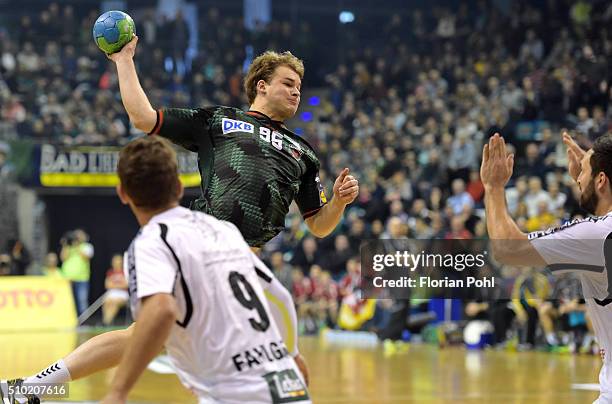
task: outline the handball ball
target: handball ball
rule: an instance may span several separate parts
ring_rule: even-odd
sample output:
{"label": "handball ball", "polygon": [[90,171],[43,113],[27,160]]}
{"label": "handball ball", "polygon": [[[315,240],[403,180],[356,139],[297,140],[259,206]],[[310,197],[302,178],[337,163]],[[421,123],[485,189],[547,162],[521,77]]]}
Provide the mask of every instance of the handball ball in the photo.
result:
{"label": "handball ball", "polygon": [[94,25],[93,30],[93,37],[95,42],[100,49],[107,54],[111,54],[117,52],[135,36],[135,25],[133,19],[127,14],[121,11],[108,11],[99,16]]}

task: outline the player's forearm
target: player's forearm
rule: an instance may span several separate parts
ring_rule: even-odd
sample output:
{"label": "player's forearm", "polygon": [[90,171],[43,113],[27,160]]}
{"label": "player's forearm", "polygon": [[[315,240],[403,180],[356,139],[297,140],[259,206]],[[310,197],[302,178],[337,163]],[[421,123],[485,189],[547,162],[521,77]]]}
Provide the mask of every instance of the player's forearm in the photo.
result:
{"label": "player's forearm", "polygon": [[521,231],[510,215],[506,207],[505,192],[503,187],[497,188],[487,188],[485,191],[485,201],[486,221],[488,233],[490,239],[507,240],[519,240],[527,238],[526,234]]}
{"label": "player's forearm", "polygon": [[299,354],[297,340],[298,340],[297,331],[297,315],[294,303],[290,293],[284,288],[276,278],[269,285],[265,293],[267,300],[276,307],[276,310],[272,310],[272,315],[276,324],[280,331],[286,346],[292,356]]}
{"label": "player's forearm", "polygon": [[294,302],[290,292],[285,288],[275,276],[273,272],[254,254],[251,254],[254,264],[258,270],[258,279],[265,292],[266,298],[272,307],[271,313],[276,324],[291,355],[295,356],[299,354],[297,343],[298,334],[297,327],[297,315]]}
{"label": "player's forearm", "polygon": [[332,233],[340,221],[344,212],[346,205],[334,201],[337,198],[333,198],[330,202],[321,208],[318,213],[306,220],[309,229],[313,235],[320,238],[324,237]]}
{"label": "player's forearm", "polygon": [[134,331],[118,368],[111,387],[111,392],[122,396],[126,396],[150,362],[161,350],[166,342],[176,318],[175,304],[173,296],[166,294],[158,294],[148,298],[143,302]]}
{"label": "player's forearm", "polygon": [[485,191],[485,204],[487,229],[490,240],[489,245],[496,260],[501,263],[511,265],[527,265],[539,263],[542,261],[528,241],[527,235],[521,231],[507,210],[505,198],[505,192],[503,187],[497,188],[487,188]]}
{"label": "player's forearm", "polygon": [[135,127],[147,133],[151,131],[156,124],[157,116],[156,112],[151,105],[139,82],[134,62],[132,58],[124,58],[116,61],[121,96],[123,104],[131,121]]}

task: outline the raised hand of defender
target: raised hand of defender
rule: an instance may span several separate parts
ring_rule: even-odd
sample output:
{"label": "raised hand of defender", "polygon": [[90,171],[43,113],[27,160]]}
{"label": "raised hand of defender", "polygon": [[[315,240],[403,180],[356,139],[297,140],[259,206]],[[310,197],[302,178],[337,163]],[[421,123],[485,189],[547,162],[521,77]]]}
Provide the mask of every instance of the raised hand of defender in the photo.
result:
{"label": "raised hand of defender", "polygon": [[117,62],[122,59],[131,59],[134,57],[137,44],[138,38],[135,34],[131,41],[126,44],[120,51],[106,56],[114,62]]}
{"label": "raised hand of defender", "polygon": [[512,176],[514,161],[514,154],[508,154],[503,137],[497,133],[490,138],[488,144],[485,144],[483,151],[482,162],[480,171],[481,179],[485,187],[504,187]]}
{"label": "raised hand of defender", "polygon": [[353,176],[349,174],[349,168],[344,168],[340,174],[336,179],[333,188],[334,199],[344,205],[349,204],[354,201],[357,196],[359,192],[359,187],[357,179]]}
{"label": "raised hand of defender", "polygon": [[581,171],[581,161],[584,156],[586,152],[575,142],[567,132],[563,132],[563,143],[567,146],[568,166],[568,170],[571,177],[576,181]]}

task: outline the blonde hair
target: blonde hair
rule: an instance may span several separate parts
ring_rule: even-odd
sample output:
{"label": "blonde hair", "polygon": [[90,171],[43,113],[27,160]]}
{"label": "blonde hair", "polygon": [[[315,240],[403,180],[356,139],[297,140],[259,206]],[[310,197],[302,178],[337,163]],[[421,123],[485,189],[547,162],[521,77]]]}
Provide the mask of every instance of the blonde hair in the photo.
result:
{"label": "blonde hair", "polygon": [[259,80],[263,80],[268,83],[272,76],[275,70],[279,66],[286,66],[292,69],[299,75],[300,79],[303,79],[304,73],[304,66],[303,61],[296,57],[291,52],[287,51],[280,53],[272,51],[267,51],[254,59],[250,67],[244,80],[244,87],[250,104],[253,103],[257,95],[257,84]]}

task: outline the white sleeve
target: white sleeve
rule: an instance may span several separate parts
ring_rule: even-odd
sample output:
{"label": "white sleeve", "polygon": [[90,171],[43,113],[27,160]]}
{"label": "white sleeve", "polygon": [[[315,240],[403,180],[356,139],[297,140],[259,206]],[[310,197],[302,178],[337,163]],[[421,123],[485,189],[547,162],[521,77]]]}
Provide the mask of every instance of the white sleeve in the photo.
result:
{"label": "white sleeve", "polygon": [[531,244],[538,252],[546,262],[551,270],[578,271],[585,271],[602,272],[605,265],[604,248],[604,242],[612,230],[610,226],[610,218],[591,218],[574,220],[559,227],[541,231],[529,233],[528,238]]}
{"label": "white sleeve", "polygon": [[274,320],[281,333],[287,347],[291,355],[295,356],[299,354],[298,347],[297,316],[294,303],[290,293],[280,282],[273,273],[256,255],[252,253],[253,260],[260,284],[264,290]]}
{"label": "white sleeve", "polygon": [[136,276],[136,295],[138,299],[160,293],[167,293],[169,294],[173,292],[177,269],[175,261],[169,249],[163,242],[161,238],[157,239],[152,237],[143,238],[136,241],[134,249],[134,269]]}

